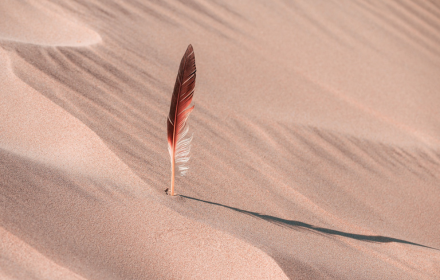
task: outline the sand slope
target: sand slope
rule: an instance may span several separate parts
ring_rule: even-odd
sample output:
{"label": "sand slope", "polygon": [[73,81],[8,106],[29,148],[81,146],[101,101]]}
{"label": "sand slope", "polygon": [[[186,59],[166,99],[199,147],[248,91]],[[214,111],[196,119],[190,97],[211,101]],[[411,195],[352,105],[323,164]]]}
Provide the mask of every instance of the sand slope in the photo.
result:
{"label": "sand slope", "polygon": [[[0,4],[0,189],[0,276],[9,279],[286,279],[436,279],[440,277],[440,148],[439,81],[440,65],[440,6],[434,2],[392,1],[278,1],[274,2],[234,1],[49,1],[7,2]],[[166,146],[166,117],[177,68],[187,44],[194,46],[198,71],[195,98],[196,107],[188,122],[194,134],[189,176],[177,179],[177,197],[167,197],[163,191],[169,184],[169,161]]]}

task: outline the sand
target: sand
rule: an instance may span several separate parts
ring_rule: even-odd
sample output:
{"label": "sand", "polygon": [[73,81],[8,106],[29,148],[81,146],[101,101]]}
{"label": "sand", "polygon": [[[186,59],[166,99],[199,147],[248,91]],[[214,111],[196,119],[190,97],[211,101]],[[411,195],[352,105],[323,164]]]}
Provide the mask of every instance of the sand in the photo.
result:
{"label": "sand", "polygon": [[[411,279],[440,279],[440,100],[440,5],[435,1],[209,1],[71,0],[18,1],[6,0],[0,3],[0,279]],[[188,121],[194,136],[188,175],[176,178],[176,196],[172,197],[163,192],[170,184],[170,167],[166,136],[166,119],[179,63],[188,43],[194,46],[197,69],[195,108]]]}

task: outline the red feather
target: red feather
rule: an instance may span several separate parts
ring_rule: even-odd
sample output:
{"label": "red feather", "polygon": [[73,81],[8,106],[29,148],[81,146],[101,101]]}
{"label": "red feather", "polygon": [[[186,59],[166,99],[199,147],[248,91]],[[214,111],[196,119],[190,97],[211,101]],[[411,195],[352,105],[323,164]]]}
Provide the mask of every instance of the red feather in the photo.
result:
{"label": "red feather", "polygon": [[177,165],[182,175],[185,175],[188,168],[185,165],[189,159],[190,146],[192,138],[193,137],[185,138],[189,128],[187,124],[187,120],[194,107],[194,106],[189,107],[192,101],[194,93],[196,74],[195,58],[194,54],[193,47],[189,45],[181,61],[171,101],[170,110],[167,122],[168,144],[168,149],[170,154],[172,173],[170,194],[174,196],[174,183],[175,165]]}

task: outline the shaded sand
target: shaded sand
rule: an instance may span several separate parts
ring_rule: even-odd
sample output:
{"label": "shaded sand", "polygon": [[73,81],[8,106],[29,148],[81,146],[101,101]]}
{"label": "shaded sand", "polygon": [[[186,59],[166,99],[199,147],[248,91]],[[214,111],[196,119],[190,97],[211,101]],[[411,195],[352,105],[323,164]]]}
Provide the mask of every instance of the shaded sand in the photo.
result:
{"label": "shaded sand", "polygon": [[[0,237],[0,277],[8,279],[384,279],[440,279],[440,96],[440,6],[433,1],[277,1],[272,3],[249,1],[55,1],[33,2],[3,1],[0,5]],[[194,135],[189,175],[176,180],[177,197],[165,196],[170,174],[166,140],[166,118],[177,69],[187,44],[193,44],[198,68],[194,110],[188,122]]]}

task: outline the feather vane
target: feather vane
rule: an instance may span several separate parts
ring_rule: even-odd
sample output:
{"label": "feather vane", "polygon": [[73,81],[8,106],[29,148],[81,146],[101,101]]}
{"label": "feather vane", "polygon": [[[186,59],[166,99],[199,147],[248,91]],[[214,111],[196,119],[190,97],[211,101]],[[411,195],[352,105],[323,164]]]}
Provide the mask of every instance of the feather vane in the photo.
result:
{"label": "feather vane", "polygon": [[189,155],[191,146],[192,136],[185,138],[187,136],[189,129],[187,122],[188,117],[194,108],[194,106],[190,107],[194,93],[196,74],[195,58],[194,54],[193,47],[189,45],[181,61],[171,101],[170,110],[167,121],[168,149],[170,156],[172,173],[171,186],[171,195],[174,195],[174,178],[175,164],[182,176],[186,175],[188,168],[187,163],[189,160]]}

